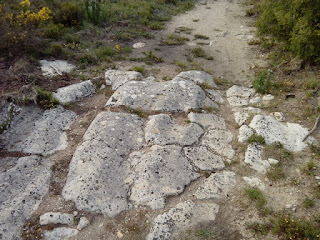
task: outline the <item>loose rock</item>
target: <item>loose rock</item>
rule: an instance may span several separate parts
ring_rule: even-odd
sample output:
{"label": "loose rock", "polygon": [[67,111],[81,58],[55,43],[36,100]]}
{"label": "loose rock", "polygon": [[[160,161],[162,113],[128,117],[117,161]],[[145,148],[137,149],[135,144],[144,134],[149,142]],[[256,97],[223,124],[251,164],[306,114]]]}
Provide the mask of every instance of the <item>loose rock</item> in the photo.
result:
{"label": "loose rock", "polygon": [[66,61],[62,60],[56,60],[52,61],[44,60],[40,60],[41,69],[43,73],[44,76],[53,77],[51,76],[61,75],[64,73],[68,73],[75,69],[76,67]]}
{"label": "loose rock", "polygon": [[77,226],[77,229],[80,231],[86,227],[90,224],[90,221],[85,217],[81,217]]}
{"label": "loose rock", "polygon": [[257,144],[249,144],[246,151],[245,156],[245,160],[244,162],[250,165],[252,169],[253,169],[259,172],[260,173],[265,173],[267,168],[270,167],[270,163],[266,160],[262,160],[262,154],[263,148],[261,145]]}
{"label": "loose rock", "polygon": [[255,92],[255,90],[251,88],[242,87],[234,85],[235,86],[233,86],[227,90],[227,99],[230,105],[233,106],[244,106],[248,105],[249,101],[249,99]]}

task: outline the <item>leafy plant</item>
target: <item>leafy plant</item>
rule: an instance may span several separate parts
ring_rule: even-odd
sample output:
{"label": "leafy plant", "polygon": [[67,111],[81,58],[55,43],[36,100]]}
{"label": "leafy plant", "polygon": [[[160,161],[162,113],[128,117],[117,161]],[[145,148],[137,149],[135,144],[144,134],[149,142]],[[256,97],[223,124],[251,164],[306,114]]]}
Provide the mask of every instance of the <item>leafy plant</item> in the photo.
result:
{"label": "leafy plant", "polygon": [[254,79],[252,85],[253,83],[253,88],[259,93],[266,94],[264,93],[269,93],[271,86],[270,74],[265,72],[262,72]]}

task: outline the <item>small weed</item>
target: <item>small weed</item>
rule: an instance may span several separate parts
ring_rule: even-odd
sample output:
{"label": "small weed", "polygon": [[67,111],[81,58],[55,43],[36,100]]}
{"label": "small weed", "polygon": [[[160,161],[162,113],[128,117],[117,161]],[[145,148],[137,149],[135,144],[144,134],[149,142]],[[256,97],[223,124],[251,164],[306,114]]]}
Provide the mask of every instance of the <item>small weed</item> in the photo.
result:
{"label": "small weed", "polygon": [[200,229],[201,230],[197,230],[195,235],[198,237],[201,237],[203,239],[213,239],[213,237],[212,233],[208,230]]}
{"label": "small weed", "polygon": [[265,206],[266,202],[267,202],[263,193],[257,188],[245,188],[244,190],[245,194],[248,198],[256,203],[257,208],[261,209],[262,208]]}
{"label": "small weed", "polygon": [[188,63],[180,61],[179,62],[178,60],[174,62],[176,66],[180,68],[181,70],[185,70],[188,69]]}
{"label": "small weed", "polygon": [[172,79],[172,77],[167,76],[163,76],[162,79],[162,80],[167,81],[173,80]]}
{"label": "small weed", "polygon": [[252,85],[253,83],[253,88],[259,93],[260,93],[264,94],[269,93],[271,86],[270,74],[265,72],[262,72],[254,79]]}
{"label": "small weed", "polygon": [[266,176],[273,181],[277,181],[282,179],[285,178],[285,174],[282,167],[280,166],[282,165],[277,164],[275,165],[274,165],[267,171]]}
{"label": "small weed", "polygon": [[161,22],[152,22],[147,26],[151,29],[154,30],[160,30],[164,28],[164,24]]}
{"label": "small weed", "polygon": [[194,19],[191,21],[196,22],[197,22],[201,19]]}
{"label": "small weed", "polygon": [[311,160],[302,168],[304,169],[302,169],[304,173],[308,175],[312,175],[313,176],[315,174],[316,164],[313,160]]}
{"label": "small weed", "polygon": [[176,34],[177,33],[180,33],[191,34],[194,29],[186,27],[179,27],[175,29]]}
{"label": "small weed", "polygon": [[194,35],[195,39],[202,39],[207,40],[210,38],[207,36],[199,34],[196,34]]}
{"label": "small weed", "polygon": [[311,144],[309,146],[310,150],[314,153],[313,154],[319,158],[320,156],[320,146],[319,145]]}
{"label": "small weed", "polygon": [[189,41],[189,38],[180,36],[176,34],[171,34],[166,37],[167,38],[162,38],[160,44],[163,45],[181,45],[185,43],[187,41]]}
{"label": "small weed", "polygon": [[205,82],[197,84],[203,89],[214,89],[214,87],[213,87],[209,84]]}
{"label": "small weed", "polygon": [[8,110],[7,116],[5,120],[1,125],[0,123],[0,134],[1,134],[10,127],[12,120],[13,122],[14,114],[15,111],[14,110],[15,108],[13,104],[10,107],[9,112]]}
{"label": "small weed", "polygon": [[159,57],[155,55],[154,54],[151,50],[148,52],[143,51],[142,54],[145,55],[144,61],[148,64],[152,65],[154,63],[159,63],[163,62],[163,58],[161,57]]}
{"label": "small weed", "polygon": [[264,235],[265,235],[270,231],[271,227],[269,224],[260,223],[256,222],[249,224],[247,224],[246,228],[248,229],[255,234]]}
{"label": "small weed", "polygon": [[250,145],[252,143],[265,144],[265,140],[263,136],[261,135],[254,134],[250,136],[247,140],[247,141]]}
{"label": "small weed", "polygon": [[293,160],[293,156],[292,152],[291,152],[288,150],[284,148],[282,148],[280,152],[280,160],[287,160],[285,161]]}
{"label": "small weed", "polygon": [[145,71],[145,67],[143,66],[137,66],[133,67],[127,70],[130,71],[134,71],[142,73]]}
{"label": "small weed", "polygon": [[49,109],[57,107],[58,103],[59,104],[58,100],[56,100],[53,96],[52,92],[47,91],[43,90],[40,88],[36,88],[37,95],[36,100],[39,105],[45,109]]}
{"label": "small weed", "polygon": [[320,83],[318,79],[314,77],[312,78],[307,79],[305,83],[304,82],[304,87],[307,89],[311,89],[315,90],[319,89],[320,85]]}
{"label": "small weed", "polygon": [[209,106],[205,106],[204,105],[203,110],[209,113],[218,112],[219,109],[218,109],[214,107]]}
{"label": "small weed", "polygon": [[195,48],[194,48],[190,51],[193,56],[196,57],[200,58],[204,58],[208,60],[213,60],[213,57],[207,55],[207,54],[203,48],[199,47]]}
{"label": "small weed", "polygon": [[148,115],[146,112],[141,109],[135,109],[129,108],[129,112],[133,114],[135,114],[142,118],[146,118]]}
{"label": "small weed", "polygon": [[307,197],[307,199],[306,197],[302,203],[302,206],[307,209],[308,208],[312,208],[315,204],[314,200]]}

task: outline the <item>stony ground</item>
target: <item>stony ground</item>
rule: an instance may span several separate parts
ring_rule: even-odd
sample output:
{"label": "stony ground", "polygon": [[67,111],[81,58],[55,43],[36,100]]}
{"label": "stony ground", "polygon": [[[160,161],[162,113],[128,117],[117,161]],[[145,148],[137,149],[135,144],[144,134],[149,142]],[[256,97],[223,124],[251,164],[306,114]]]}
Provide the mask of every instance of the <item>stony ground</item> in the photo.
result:
{"label": "stony ground", "polygon": [[[250,86],[254,66],[266,64],[256,48],[246,42],[254,38],[254,28],[245,15],[242,1],[201,1],[193,11],[177,17],[169,24],[166,31],[159,33],[159,38],[178,29],[193,29],[194,33],[209,36],[206,40],[192,39],[184,46],[168,48],[161,54],[170,61],[157,65],[158,69],[153,75],[143,77],[139,72],[126,71],[132,63],[124,62],[119,63],[119,70],[106,70],[103,85],[98,87],[89,81],[59,89],[53,94],[64,106],[44,111],[35,106],[18,106],[2,102],[1,119],[11,122],[11,127],[0,135],[1,147],[0,177],[1,181],[0,233],[1,239],[142,239],[153,240],[160,239],[256,239],[260,238],[247,229],[247,223],[262,222],[261,211],[243,193],[243,188],[256,187],[266,194],[267,206],[274,211],[286,211],[302,216],[308,213],[311,218],[313,210],[302,209],[302,200],[312,194],[310,186],[319,182],[319,173],[316,168],[312,176],[302,174],[300,165],[311,156],[306,144],[316,141],[311,136],[305,142],[301,141],[308,132],[308,128],[299,124],[286,122],[285,116],[279,112],[269,113],[267,106],[276,100],[274,96],[257,94]],[[209,74],[204,71],[185,71],[178,73],[174,64],[168,62],[184,58],[185,49],[196,46],[197,42],[208,43],[204,47],[208,55],[215,56],[213,61],[201,60],[200,64],[206,69],[211,70]],[[294,164],[285,168],[290,177],[280,182],[274,182],[266,172],[284,160],[283,153],[294,153]],[[257,140],[248,143],[248,138],[261,135],[266,143]],[[155,40],[150,40],[145,47],[146,51],[154,48]],[[277,239],[274,235],[269,234],[260,239]],[[56,65],[52,65],[50,72],[60,72]],[[313,209],[320,208],[317,201]]]}

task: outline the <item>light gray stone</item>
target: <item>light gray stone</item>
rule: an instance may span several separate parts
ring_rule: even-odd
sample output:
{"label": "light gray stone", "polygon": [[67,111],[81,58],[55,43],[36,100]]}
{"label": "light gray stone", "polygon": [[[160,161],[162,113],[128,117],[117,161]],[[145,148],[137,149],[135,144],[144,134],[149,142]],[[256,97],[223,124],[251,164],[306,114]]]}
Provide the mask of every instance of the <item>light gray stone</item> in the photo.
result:
{"label": "light gray stone", "polygon": [[243,111],[250,114],[258,114],[262,112],[262,110],[258,108],[252,107],[245,107],[247,108],[243,108],[242,111]]}
{"label": "light gray stone", "polygon": [[226,171],[222,171],[224,172],[215,173],[211,174],[207,179],[205,179],[203,184],[196,190],[195,194],[194,194],[197,199],[220,199],[224,197],[226,197],[227,193],[232,189],[236,182],[236,175],[234,172]]}
{"label": "light gray stone", "polygon": [[40,216],[40,222],[39,220],[40,225],[55,224],[63,224],[68,225],[70,226],[74,224],[73,216],[72,214],[57,212],[49,212]]}
{"label": "light gray stone", "polygon": [[244,112],[235,112],[234,115],[236,123],[240,126],[241,126],[249,119],[250,115],[248,113]]}
{"label": "light gray stone", "polygon": [[77,226],[77,229],[80,231],[86,227],[90,224],[90,221],[85,217],[81,217]]}
{"label": "light gray stone", "polygon": [[154,145],[160,145],[177,144],[183,146],[191,145],[197,142],[204,131],[198,124],[191,123],[186,126],[176,124],[170,116],[166,114],[161,114],[157,115],[150,116],[145,128],[145,138],[147,143]]}
{"label": "light gray stone", "polygon": [[133,44],[133,48],[136,49],[142,48],[145,47],[146,44],[142,42],[138,42],[138,43]]}
{"label": "light gray stone", "polygon": [[91,96],[95,93],[95,88],[91,81],[89,80],[88,80],[83,82],[71,85],[57,89],[57,93],[53,93],[53,96],[62,104],[66,104],[73,103],[79,101],[80,101]]}
{"label": "light gray stone", "polygon": [[60,150],[67,148],[67,136],[65,132],[70,126],[76,118],[76,113],[59,106],[57,108],[45,111],[41,116],[41,111],[35,108],[31,108],[23,109],[21,112],[12,123],[12,127],[2,135],[0,136],[5,142],[5,148],[9,151],[21,151],[26,153],[48,155]]}
{"label": "light gray stone", "polygon": [[263,190],[265,189],[265,185],[259,178],[253,177],[243,177],[243,178],[247,183],[250,186],[255,188],[259,188],[259,189]]}
{"label": "light gray stone", "polygon": [[271,167],[270,166],[270,163],[266,160],[262,160],[262,155],[263,147],[260,145],[255,143],[253,144],[249,144],[245,153],[245,160],[244,162],[250,165],[250,167],[260,173],[266,173],[267,168]]}
{"label": "light gray stone", "polygon": [[265,101],[270,101],[274,99],[274,96],[270,94],[263,96],[262,100]]}
{"label": "light gray stone", "polygon": [[215,87],[216,88],[217,86],[213,79],[211,75],[203,71],[197,71],[194,70],[190,71],[180,72],[176,77],[171,80],[174,81],[178,81],[185,80],[192,81],[198,84],[203,84],[207,85],[211,87]]}
{"label": "light gray stone", "polygon": [[154,209],[160,209],[164,207],[166,198],[169,196],[177,195],[183,192],[185,187],[193,180],[197,179],[200,175],[193,171],[192,167],[186,158],[182,156],[180,147],[172,145],[169,145],[164,147],[155,145],[151,147],[149,151],[138,151],[131,154],[129,158],[131,165],[131,167],[134,171],[135,175],[131,190],[130,200],[134,202],[138,205],[146,205]]}
{"label": "light gray stone", "polygon": [[279,160],[274,159],[272,158],[268,158],[268,160],[271,165],[275,165],[279,163]]}
{"label": "light gray stone", "polygon": [[128,155],[130,151],[140,149],[144,143],[143,122],[138,116],[125,113],[101,112],[94,120],[86,132],[83,138],[83,142],[76,150],[71,161],[66,184],[62,192],[64,199],[74,201],[78,209],[93,212],[98,212],[112,217],[129,208],[127,201],[130,183],[130,168],[124,161],[124,157]]}
{"label": "light gray stone", "polygon": [[210,129],[210,130],[206,132],[202,138],[201,143],[201,145],[208,147],[208,148],[213,150],[220,155],[224,156],[230,159],[234,157],[235,152],[232,147],[231,145],[232,139],[233,141],[233,136],[231,132],[224,130],[214,129]]}
{"label": "light gray stone", "polygon": [[217,90],[211,89],[205,89],[206,93],[207,92],[210,99],[219,104],[223,104],[224,102],[224,101],[221,95]]}
{"label": "light gray stone", "polygon": [[244,106],[248,105],[249,101],[249,98],[255,93],[255,89],[243,87],[235,85],[233,86],[227,90],[226,95],[227,93],[227,99],[230,105],[233,106]]}
{"label": "light gray stone", "polygon": [[195,113],[191,112],[193,113],[188,114],[188,118],[192,123],[196,123],[200,125],[204,128],[207,129],[211,129],[209,128],[215,129],[226,130],[226,126],[225,122],[223,118],[215,114],[211,114]]}
{"label": "light gray stone", "polygon": [[212,152],[208,151],[206,147],[201,146],[199,147],[188,147],[184,148],[184,152],[187,158],[189,158],[192,163],[201,170],[205,170],[212,171],[217,170],[221,170],[226,167],[225,166],[224,162],[221,156],[212,153]]}
{"label": "light gray stone", "polygon": [[63,227],[58,227],[60,228],[55,228],[54,230],[50,231],[44,231],[44,239],[47,240],[65,240],[75,236],[80,232],[76,229]]}
{"label": "light gray stone", "polygon": [[137,81],[142,80],[143,77],[141,73],[134,71],[129,71],[111,70],[107,70],[105,74],[106,83],[107,85],[111,85],[113,91],[114,90],[118,89],[121,86],[130,81]]}
{"label": "light gray stone", "polygon": [[302,142],[303,138],[308,134],[308,129],[305,128],[298,124],[292,123],[281,123],[276,120],[270,116],[260,115],[256,115],[253,119],[249,126],[257,132],[257,134],[262,135],[267,143],[265,144],[270,144],[274,143],[279,142],[287,149],[293,151],[301,151],[307,146],[307,142]]}
{"label": "light gray stone", "polygon": [[246,143],[247,139],[254,133],[254,131],[246,125],[242,125],[239,129],[238,141],[242,143]]}
{"label": "light gray stone", "polygon": [[26,219],[28,219],[38,207],[42,200],[42,199],[49,189],[49,183],[51,175],[50,167],[53,165],[49,160],[38,156],[26,156],[18,159],[16,165],[6,171],[1,171],[0,176],[0,238],[4,240],[20,239],[20,232]]}
{"label": "light gray stone", "polygon": [[249,103],[252,104],[257,104],[261,103],[262,100],[260,96],[253,98],[249,100]]}
{"label": "light gray stone", "polygon": [[174,81],[161,82],[147,81],[131,81],[120,87],[116,91],[109,99],[105,107],[126,106],[133,109],[140,109],[146,111],[158,111],[171,112],[184,111],[186,112],[191,109],[199,110],[203,108],[203,102],[205,99],[205,94],[201,88],[193,82],[185,80]]}
{"label": "light gray stone", "polygon": [[75,69],[76,67],[66,61],[62,60],[55,60],[51,61],[45,60],[40,60],[39,62],[41,66],[41,70],[42,70],[44,76],[53,77],[51,76],[61,75],[64,73],[68,73]]}
{"label": "light gray stone", "polygon": [[[208,97],[207,96],[203,102],[203,109],[204,107],[203,112],[211,111],[210,112],[215,109],[218,109],[219,107],[219,105],[218,105],[212,100]],[[209,110],[206,110],[206,108],[208,109],[209,107]]]}
{"label": "light gray stone", "polygon": [[147,235],[146,240],[156,240],[154,239],[169,240],[176,233],[186,228],[197,224],[201,222],[208,221],[214,221],[219,210],[219,206],[215,203],[211,203],[195,204],[192,200],[187,200],[187,201],[180,203],[173,208],[166,212],[157,216],[153,221],[151,229],[149,234]]}

